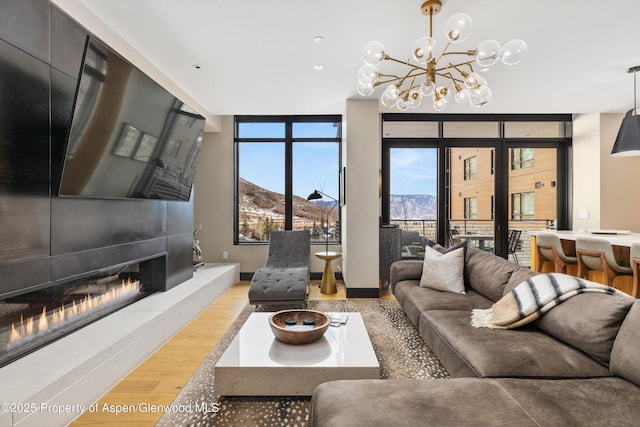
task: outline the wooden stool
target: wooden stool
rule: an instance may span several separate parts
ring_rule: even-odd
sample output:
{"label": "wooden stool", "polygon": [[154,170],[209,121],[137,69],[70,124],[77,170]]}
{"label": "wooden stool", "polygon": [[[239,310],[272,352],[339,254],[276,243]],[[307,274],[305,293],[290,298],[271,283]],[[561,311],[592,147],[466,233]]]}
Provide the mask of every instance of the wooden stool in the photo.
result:
{"label": "wooden stool", "polygon": [[633,275],[632,267],[619,264],[615,257],[611,243],[603,239],[582,237],[576,237],[576,252],[578,264],[578,276],[585,279],[589,279],[589,271],[592,270],[602,271],[605,275],[606,285],[612,286],[616,276],[623,275]]}
{"label": "wooden stool", "polygon": [[557,235],[548,233],[540,233],[536,235],[536,247],[538,259],[537,271],[542,272],[543,263],[547,260],[554,262],[554,271],[560,273],[567,274],[567,266],[570,264],[577,265],[577,257],[566,255],[562,246],[560,239]]}

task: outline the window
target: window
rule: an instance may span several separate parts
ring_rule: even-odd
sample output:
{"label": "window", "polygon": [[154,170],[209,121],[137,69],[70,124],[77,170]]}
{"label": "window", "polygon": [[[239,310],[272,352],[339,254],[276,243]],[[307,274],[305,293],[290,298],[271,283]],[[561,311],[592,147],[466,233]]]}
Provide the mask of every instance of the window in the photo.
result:
{"label": "window", "polygon": [[477,176],[477,156],[473,156],[464,160],[464,180],[471,180],[476,178]]}
{"label": "window", "polygon": [[477,217],[477,200],[476,196],[471,198],[465,198],[464,201],[464,219],[476,219]]}
{"label": "window", "polygon": [[511,220],[518,220],[535,219],[535,211],[534,207],[535,203],[535,197],[533,192],[526,192],[522,193],[513,193],[511,196]]}
{"label": "window", "polygon": [[534,166],[534,148],[516,148],[512,150],[511,169],[513,170],[517,170],[532,167]]}
{"label": "window", "polygon": [[[235,243],[263,243],[268,241],[271,231],[305,229],[310,230],[312,241],[340,241],[340,218],[338,180],[340,168],[341,115],[326,116],[235,116],[236,187],[235,222]],[[307,200],[307,197],[317,189],[324,198],[316,200]]]}

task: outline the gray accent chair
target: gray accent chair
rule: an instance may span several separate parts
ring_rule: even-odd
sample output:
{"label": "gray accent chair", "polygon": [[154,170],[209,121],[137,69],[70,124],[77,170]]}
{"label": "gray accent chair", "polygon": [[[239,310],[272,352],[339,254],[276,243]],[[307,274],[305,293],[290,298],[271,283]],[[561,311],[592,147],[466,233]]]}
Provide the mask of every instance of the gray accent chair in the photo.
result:
{"label": "gray accent chair", "polygon": [[310,264],[310,232],[306,230],[297,230],[295,231],[273,231],[270,236],[268,255],[264,266],[256,271],[252,278],[249,290],[249,300],[252,305],[298,305],[306,303],[308,292],[308,284]]}

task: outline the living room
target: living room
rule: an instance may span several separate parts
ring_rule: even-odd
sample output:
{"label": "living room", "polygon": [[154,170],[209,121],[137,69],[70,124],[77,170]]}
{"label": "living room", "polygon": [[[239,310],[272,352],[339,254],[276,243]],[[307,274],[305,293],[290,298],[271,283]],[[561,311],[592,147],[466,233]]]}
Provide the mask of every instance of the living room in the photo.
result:
{"label": "living room", "polygon": [[[96,3],[55,0],[52,7],[59,7],[104,42],[204,116],[206,123],[191,202],[167,208],[158,215],[177,227],[160,236],[183,248],[192,237],[192,226],[203,225],[197,236],[205,263],[234,263],[245,278],[263,265],[267,254],[267,245],[236,245],[235,204],[234,115],[282,115],[339,114],[342,118],[341,162],[347,172],[345,186],[346,202],[341,208],[342,242],[331,242],[330,250],[342,253],[341,259],[333,264],[344,280],[346,297],[378,297],[380,278],[376,264],[379,258],[378,230],[381,216],[380,177],[383,164],[381,114],[395,111],[379,105],[378,94],[363,98],[355,92],[355,72],[361,63],[360,48],[369,39],[391,40],[392,34],[380,31],[383,26],[371,23],[357,40],[341,43],[356,48],[337,50],[335,39],[343,35],[319,28],[308,29],[302,34],[324,35],[324,45],[305,40],[312,48],[287,47],[276,54],[282,62],[290,61],[296,49],[315,49],[323,59],[334,56],[336,62],[350,63],[349,77],[334,74],[333,65],[325,64],[324,76],[314,78],[317,82],[307,96],[292,96],[284,106],[277,106],[270,91],[266,100],[238,106],[212,107],[217,99],[252,99],[256,94],[226,95],[219,92],[212,99],[199,97],[207,79],[219,80],[201,58],[190,58],[188,63],[180,62],[180,67],[190,68],[183,80],[173,79],[172,71],[155,62],[154,53],[142,51],[143,42],[128,36],[117,27],[140,19],[142,3],[123,14],[129,6],[121,4],[104,16],[95,15],[101,6]],[[609,155],[625,112],[633,105],[633,76],[626,70],[640,63],[640,57],[634,55],[633,40],[640,39],[637,25],[638,5],[631,1],[620,1],[602,8],[575,2],[537,4],[535,14],[516,12],[503,1],[488,6],[500,19],[481,13],[482,7],[452,0],[444,2],[444,15],[465,11],[474,18],[474,30],[499,39],[520,38],[527,40],[529,52],[523,63],[513,67],[502,67],[494,85],[494,100],[483,110],[448,107],[447,114],[572,114],[570,188],[569,223],[572,229],[618,229],[640,231],[636,202],[631,196],[640,173],[637,157],[622,158]],[[320,21],[329,21],[335,10],[355,17],[360,10],[379,9],[370,19],[374,22],[389,9],[404,9],[401,16],[410,16],[403,30],[409,32],[408,41],[398,42],[393,50],[399,50],[427,28],[427,19],[419,13],[419,3],[399,5],[352,3],[345,11],[335,2],[323,1]],[[261,8],[269,9],[291,21],[305,13],[289,3],[254,7],[249,24],[259,21],[278,22]],[[96,213],[85,201],[70,202],[80,210],[72,214],[64,206],[65,228],[43,232],[74,235],[72,224]],[[537,41],[533,35],[544,25],[527,24],[533,20],[558,29],[565,20],[578,22],[582,32],[559,42],[566,30],[551,31],[545,40]],[[349,86],[348,94],[330,104],[316,93],[338,81],[335,86]],[[21,204],[30,212],[61,208],[55,197],[45,197],[34,204]],[[581,55],[597,57],[598,68],[575,65],[574,58]],[[176,269],[170,273],[168,289],[179,283],[189,273]],[[325,266],[322,260],[311,256],[311,272],[318,278]],[[305,83],[286,73],[291,80],[281,86],[292,92]],[[565,62],[545,59],[545,50],[564,52]],[[579,91],[589,92],[597,107],[576,100]],[[239,17],[246,6],[238,3],[226,12]],[[142,218],[158,217],[157,207],[146,207]],[[149,228],[143,219],[126,226],[132,230]],[[545,75],[545,91],[530,76]],[[499,31],[501,20],[510,23],[508,35]],[[232,59],[220,59],[224,67],[233,69]],[[576,82],[575,74],[589,77],[588,83]],[[107,207],[107,216],[118,216],[117,208]],[[2,35],[7,44],[21,45],[11,37]],[[424,106],[418,113],[434,114],[430,107]],[[534,98],[533,92],[548,94],[546,99]],[[191,16],[204,13],[198,4]],[[51,255],[50,248],[43,247],[40,254]],[[150,247],[144,258],[159,251]],[[116,25],[112,21],[120,12],[122,19]],[[512,100],[514,94],[530,102]],[[18,197],[10,203],[27,203]],[[192,68],[197,62],[202,64],[199,70]],[[562,48],[553,50],[556,41]],[[325,249],[321,244],[312,251]],[[258,42],[253,34],[249,42]],[[208,53],[207,61],[216,56]],[[591,42],[581,44],[583,37]],[[303,39],[297,34],[291,38]]]}

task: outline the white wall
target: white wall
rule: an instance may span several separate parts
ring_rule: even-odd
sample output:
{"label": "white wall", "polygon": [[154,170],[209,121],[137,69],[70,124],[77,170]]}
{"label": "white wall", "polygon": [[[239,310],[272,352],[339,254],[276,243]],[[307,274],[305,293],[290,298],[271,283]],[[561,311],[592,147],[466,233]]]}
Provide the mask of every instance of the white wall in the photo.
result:
{"label": "white wall", "polygon": [[344,237],[343,273],[345,282],[349,288],[377,288],[379,284],[379,190],[378,184],[381,152],[379,105],[378,100],[347,100],[346,154],[346,175],[347,179],[345,216],[343,233]]}
{"label": "white wall", "polygon": [[[574,116],[573,125],[573,215],[572,221],[573,229],[594,229],[601,228],[600,223],[600,127],[599,114],[583,114]],[[588,218],[580,218],[580,212],[588,213]]]}
{"label": "white wall", "polygon": [[601,207],[601,228],[608,229],[625,229],[640,232],[640,200],[637,196],[640,183],[640,157],[616,157],[609,155],[614,144],[624,114],[602,114],[600,122],[600,134],[601,142],[600,146],[601,178],[601,191],[600,195]]}
{"label": "white wall", "polygon": [[[610,153],[624,114],[607,114],[593,113],[576,115],[573,122],[573,229],[625,229],[640,232],[640,201],[635,197],[640,179],[640,157],[612,157]],[[589,211],[589,219],[580,218],[581,211]]]}

